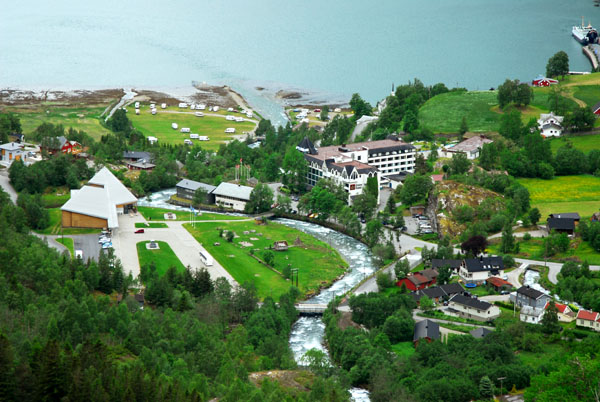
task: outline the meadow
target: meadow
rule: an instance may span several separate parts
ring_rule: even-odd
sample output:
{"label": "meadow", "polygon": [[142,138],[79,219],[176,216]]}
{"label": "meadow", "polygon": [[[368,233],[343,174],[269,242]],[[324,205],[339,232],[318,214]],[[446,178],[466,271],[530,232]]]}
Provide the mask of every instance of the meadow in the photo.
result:
{"label": "meadow", "polygon": [[64,238],[60,237],[62,238],[56,238],[55,240],[59,243],[64,245],[69,251],[72,257],[73,255],[74,257],[74,241],[73,239],[68,237]]}
{"label": "meadow", "polygon": [[[251,254],[251,249],[255,256],[262,259],[266,250],[272,246],[274,241],[286,240],[290,246],[287,251],[272,251],[275,257],[273,268],[281,273],[288,266],[299,269],[298,286],[301,292],[306,296],[316,293],[321,286],[329,285],[347,269],[347,264],[336,251],[324,243],[307,234],[281,224],[270,222],[265,225],[259,225],[252,221],[226,223],[212,222],[197,224],[193,227],[189,224],[183,225],[233,277],[238,283],[251,282],[256,286],[259,297],[271,296],[276,299],[288,290],[292,283],[278,273],[257,261]],[[220,229],[234,232],[236,236],[230,244],[224,236],[220,237]],[[297,238],[300,242],[296,245]]]}
{"label": "meadow", "polygon": [[[600,264],[600,254],[591,247],[588,242],[584,242],[579,239],[571,242],[570,249],[564,253],[558,253],[548,258],[548,261],[556,261],[560,262],[570,260],[577,260],[580,262],[586,261],[592,265],[596,265]],[[519,253],[513,255],[517,257],[544,261],[544,245],[541,239],[532,238],[526,241],[519,239]],[[487,251],[494,254],[499,254],[501,239],[494,239],[487,248]]]}
{"label": "meadow", "polygon": [[562,136],[558,138],[552,138],[550,143],[552,151],[555,154],[559,148],[568,144],[571,143],[574,148],[580,150],[585,153],[587,153],[592,150],[600,150],[600,134],[594,134],[596,135],[573,136]]}
{"label": "meadow", "polygon": [[5,107],[4,111],[14,113],[19,116],[25,138],[43,123],[59,124],[63,125],[66,131],[71,127],[75,129],[84,131],[98,142],[102,136],[110,133],[110,131],[101,125],[100,116],[107,106],[91,106],[83,107],[55,106],[49,104],[47,105],[40,105],[32,108],[14,107]]}
{"label": "meadow", "polygon": [[551,180],[533,179],[518,179],[519,183],[523,184],[530,192],[531,202],[531,206],[540,209],[543,222],[550,213],[578,212],[583,217],[589,217],[600,209],[600,178],[589,175],[580,175],[578,176],[558,176]]}
{"label": "meadow", "polygon": [[[160,144],[183,144],[184,140],[190,138],[189,133],[180,133],[182,127],[190,128],[191,132],[204,136],[208,136],[210,141],[191,140],[200,143],[204,149],[217,150],[220,144],[232,140],[232,134],[225,134],[225,129],[231,127],[236,128],[235,136],[254,130],[256,123],[249,121],[238,122],[229,121],[222,117],[205,115],[212,112],[204,111],[205,117],[196,117],[193,111],[170,107],[164,110],[159,108],[156,115],[152,115],[148,105],[140,105],[140,115],[136,115],[132,107],[128,107],[128,116],[134,127],[147,136],[155,136]],[[171,127],[171,123],[177,123],[179,128],[175,130]],[[242,116],[238,113],[226,113],[231,115]],[[224,112],[220,111],[216,114],[224,115]]]}
{"label": "meadow", "polygon": [[155,242],[159,245],[159,250],[150,250],[146,248],[147,241],[143,241],[136,244],[140,266],[147,265],[153,261],[156,266],[156,271],[160,277],[165,274],[170,267],[174,266],[179,273],[185,271],[185,267],[180,261],[172,250],[168,243],[160,241]]}

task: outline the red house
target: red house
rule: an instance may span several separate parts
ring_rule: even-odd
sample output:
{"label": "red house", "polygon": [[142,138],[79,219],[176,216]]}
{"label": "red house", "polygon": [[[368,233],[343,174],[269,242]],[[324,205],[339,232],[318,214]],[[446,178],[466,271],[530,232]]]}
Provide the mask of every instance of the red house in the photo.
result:
{"label": "red house", "polygon": [[409,289],[413,291],[420,290],[426,288],[435,284],[438,274],[436,270],[432,269],[426,269],[409,275],[405,278],[397,281],[396,285],[401,287],[403,283],[408,290]]}
{"label": "red house", "polygon": [[558,80],[556,80],[548,78],[542,76],[538,76],[537,78],[532,81],[532,85],[538,87],[548,87],[551,85],[558,84]]}
{"label": "red house", "polygon": [[592,108],[593,113],[597,115],[600,115],[600,102],[599,102],[595,104]]}
{"label": "red house", "polygon": [[75,155],[82,152],[82,145],[75,141],[71,141],[67,140],[64,136],[59,136],[61,137],[50,138],[42,142],[41,147],[44,150],[49,154],[52,155],[59,152],[66,154],[73,154]]}

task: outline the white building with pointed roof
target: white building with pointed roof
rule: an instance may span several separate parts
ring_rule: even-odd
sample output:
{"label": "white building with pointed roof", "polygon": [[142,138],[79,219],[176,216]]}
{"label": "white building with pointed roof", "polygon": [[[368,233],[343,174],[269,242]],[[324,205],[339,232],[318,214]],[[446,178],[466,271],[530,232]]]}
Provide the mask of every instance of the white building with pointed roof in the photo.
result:
{"label": "white building with pointed roof", "polygon": [[78,190],[71,190],[71,199],[61,207],[63,227],[96,228],[108,228],[113,229],[118,228],[118,214],[126,213],[137,205],[137,199],[107,168],[103,168],[84,186]]}
{"label": "white building with pointed roof", "polygon": [[547,114],[541,114],[537,122],[541,135],[545,137],[549,137],[552,136],[557,137],[561,135],[563,130],[562,124],[565,117],[555,115],[551,112]]}

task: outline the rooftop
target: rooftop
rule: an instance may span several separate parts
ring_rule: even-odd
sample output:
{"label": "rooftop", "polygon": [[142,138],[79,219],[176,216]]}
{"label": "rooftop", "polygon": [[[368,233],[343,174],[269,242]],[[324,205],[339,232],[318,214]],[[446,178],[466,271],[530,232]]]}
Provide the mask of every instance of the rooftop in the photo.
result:
{"label": "rooftop", "polygon": [[431,264],[432,268],[439,268],[444,266],[448,266],[451,268],[459,268],[462,263],[462,260],[458,259],[432,259]]}
{"label": "rooftop", "polygon": [[200,188],[204,188],[207,192],[208,193],[210,193],[218,187],[214,186],[200,182],[195,181],[187,179],[182,179],[181,181],[177,183],[176,187],[187,189],[194,191],[195,191]]}
{"label": "rooftop", "polygon": [[492,304],[471,297],[465,296],[461,294],[457,294],[449,301],[452,302],[470,307],[481,310],[485,311],[492,307]]}
{"label": "rooftop", "polygon": [[482,148],[484,144],[492,143],[493,141],[482,135],[478,135],[473,137],[472,137],[461,142],[453,146],[449,151],[454,152],[471,152],[476,150]]}
{"label": "rooftop", "polygon": [[540,291],[535,289],[528,286],[523,286],[517,290],[517,293],[521,294],[525,296],[536,300],[540,298],[541,297],[546,296],[546,294]]}
{"label": "rooftop", "polygon": [[381,152],[388,152],[398,150],[412,149],[416,148],[412,145],[401,141],[389,139],[382,140],[362,142],[349,144],[323,147],[318,149],[316,154],[311,154],[312,157],[323,161],[337,157],[342,156],[342,154],[368,150],[369,154]]}
{"label": "rooftop", "polygon": [[212,193],[217,196],[223,196],[230,197],[246,201],[249,201],[251,193],[253,189],[252,187],[244,186],[231,183],[223,182],[214,189]]}
{"label": "rooftop", "polygon": [[20,144],[15,142],[10,142],[8,143],[7,143],[0,145],[0,149],[2,149],[8,151],[14,151],[22,149],[24,147]]}
{"label": "rooftop", "polygon": [[439,324],[430,320],[426,319],[415,324],[413,342],[423,338],[438,339],[440,338]]}
{"label": "rooftop", "polygon": [[474,272],[493,271],[505,268],[501,257],[496,256],[494,257],[484,257],[468,259],[465,259],[465,266],[468,272]]}
{"label": "rooftop", "polygon": [[575,219],[569,218],[548,218],[547,221],[548,229],[551,230],[574,230],[575,228]]}
{"label": "rooftop", "polygon": [[493,332],[493,331],[487,328],[481,327],[480,327],[468,332],[475,338],[483,338],[489,334]]}
{"label": "rooftop", "polygon": [[548,215],[552,218],[567,219],[581,220],[580,219],[580,217],[579,213],[575,212],[576,213],[564,213],[552,214]]}
{"label": "rooftop", "polygon": [[116,205],[120,205],[136,203],[137,199],[106,167],[104,167],[89,180],[88,185],[100,186],[108,189],[111,201]]}
{"label": "rooftop", "polygon": [[596,321],[598,318],[598,313],[591,311],[587,311],[583,309],[579,310],[576,318],[579,319],[591,321]]}
{"label": "rooftop", "polygon": [[106,219],[109,228],[114,228],[118,227],[118,219],[115,204],[111,203],[109,192],[106,188],[89,186],[85,186],[78,190],[71,190],[71,197],[61,208],[61,210],[103,219]]}

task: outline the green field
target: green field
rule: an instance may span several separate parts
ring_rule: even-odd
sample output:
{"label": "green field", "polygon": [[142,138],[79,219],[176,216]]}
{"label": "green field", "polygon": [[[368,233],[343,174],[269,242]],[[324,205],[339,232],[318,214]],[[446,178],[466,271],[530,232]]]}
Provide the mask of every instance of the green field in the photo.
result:
{"label": "green field", "polygon": [[155,242],[159,245],[159,250],[148,250],[146,247],[147,241],[143,241],[136,244],[140,266],[150,264],[153,260],[156,266],[158,275],[161,276],[165,274],[170,267],[174,266],[179,273],[185,271],[185,267],[180,261],[167,243],[160,241]]}
{"label": "green field", "polygon": [[413,343],[409,341],[405,341],[407,342],[401,342],[392,345],[392,351],[395,353],[399,356],[403,356],[408,357],[414,354],[415,350]]}
{"label": "green field", "polygon": [[45,208],[56,208],[61,206],[65,203],[70,199],[70,189],[67,187],[61,187],[59,188],[51,188],[46,194],[42,194],[42,198],[43,204]]}
{"label": "green field", "polygon": [[600,210],[600,178],[589,175],[581,175],[579,176],[558,176],[551,180],[533,179],[518,179],[519,183],[523,184],[529,191],[531,198],[531,206],[539,209],[541,213],[542,217],[541,221],[544,221],[550,213],[556,213],[577,212],[583,217],[588,217]]}
{"label": "green field", "polygon": [[37,233],[47,235],[69,235],[88,234],[99,233],[101,229],[89,228],[65,228],[61,230],[61,222],[62,214],[60,208],[52,208],[48,209],[50,216],[50,223],[48,227],[42,230],[36,230]]}
{"label": "green field", "polygon": [[551,149],[553,153],[556,153],[559,148],[566,145],[569,141],[573,146],[574,148],[580,150],[585,153],[587,153],[592,150],[600,150],[600,133],[595,135],[575,136],[562,136],[558,138],[554,138],[550,140]]}
{"label": "green field", "polygon": [[594,106],[596,103],[600,102],[600,85],[587,85],[583,86],[574,86],[570,88],[573,90],[573,95],[574,97],[583,101],[590,107]]}
{"label": "green field", "polygon": [[[190,221],[190,211],[181,211],[162,208],[144,207],[142,206],[137,208],[146,220],[155,221],[165,221],[164,214],[167,213],[174,213],[178,221]],[[226,220],[240,220],[249,219],[248,217],[242,216],[234,216],[216,213],[202,212],[202,214],[195,217],[196,221]]]}
{"label": "green field", "polygon": [[74,242],[72,238],[67,238],[69,237],[64,238],[60,237],[55,239],[57,242],[63,244],[69,251],[72,257],[73,255],[74,257]]}
{"label": "green field", "polygon": [[69,107],[48,105],[31,108],[7,107],[3,110],[13,112],[19,116],[24,134],[27,140],[28,134],[32,133],[37,127],[43,123],[62,124],[67,129],[72,126],[75,129],[84,131],[89,135],[96,140],[100,140],[101,136],[111,132],[100,124],[100,114],[105,110],[106,106],[90,107]]}
{"label": "green field", "polygon": [[135,224],[135,228],[168,228],[167,224],[163,222],[150,222],[146,223],[140,222],[136,222]]}
{"label": "green field", "polygon": [[[577,242],[572,242],[571,248],[565,253],[559,253],[547,258],[550,261],[556,261],[561,262],[570,259],[576,259],[581,262],[586,261],[592,265],[596,265],[600,264],[600,253],[596,252],[589,244],[578,239]],[[544,261],[544,250],[543,241],[539,239],[531,239],[527,241],[519,240],[519,254],[514,255],[521,258],[536,259],[534,260]],[[487,249],[490,253],[499,254],[500,248],[500,240],[494,239]]]}
{"label": "green field", "polygon": [[[324,243],[307,234],[280,224],[270,222],[266,225],[258,225],[253,221],[224,223],[212,222],[198,224],[192,229],[189,224],[184,225],[190,232],[225,269],[241,284],[248,281],[254,283],[261,298],[271,296],[276,299],[288,290],[292,283],[280,275],[259,262],[250,255],[250,248],[254,250],[255,255],[262,258],[265,248],[272,246],[273,242],[279,240],[285,240],[291,245],[295,244],[296,239],[300,239],[302,245],[292,246],[286,251],[273,251],[275,258],[274,268],[280,272],[289,264],[294,268],[299,268],[299,288],[303,294],[308,295],[317,292],[320,287],[332,283],[335,278],[345,272],[347,265],[336,251]],[[241,237],[235,238],[231,244],[223,237],[219,237],[219,228],[236,233]],[[244,247],[240,242],[252,243],[251,247]],[[256,230],[256,233],[244,234],[244,231]],[[217,241],[220,246],[214,246]]]}
{"label": "green field", "polygon": [[[211,141],[203,141],[193,140],[195,144],[200,144],[204,149],[217,150],[220,144],[232,139],[231,135],[224,132],[226,128],[231,127],[236,129],[235,135],[240,135],[244,132],[251,132],[255,127],[255,123],[246,121],[242,122],[228,121],[223,117],[211,116],[205,115],[213,112],[206,112],[204,117],[198,117],[194,116],[194,111],[187,111],[183,112],[176,108],[171,107],[165,110],[159,109],[156,115],[152,115],[148,105],[141,105],[140,110],[140,115],[135,115],[131,107],[128,116],[135,127],[147,136],[154,136],[159,139],[159,144],[183,144],[184,139],[190,139],[189,134],[184,134],[180,132],[181,128],[186,127],[191,129],[191,133],[195,133],[200,135],[209,137]],[[178,129],[174,130],[171,126],[172,123],[178,123]],[[227,113],[232,115],[241,116],[241,114]],[[224,114],[220,110],[218,114]]]}

